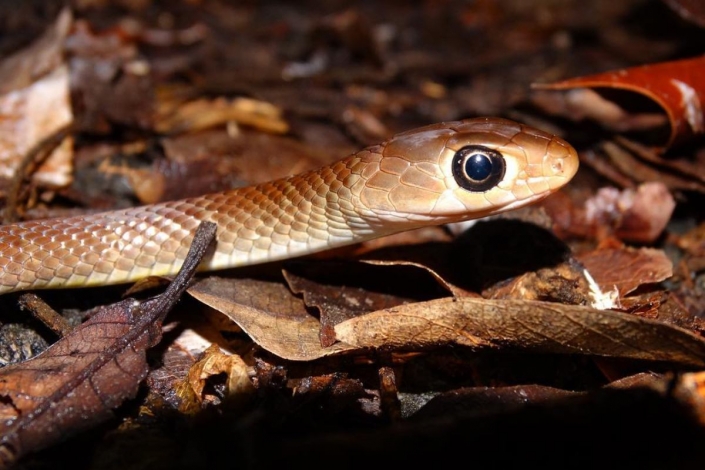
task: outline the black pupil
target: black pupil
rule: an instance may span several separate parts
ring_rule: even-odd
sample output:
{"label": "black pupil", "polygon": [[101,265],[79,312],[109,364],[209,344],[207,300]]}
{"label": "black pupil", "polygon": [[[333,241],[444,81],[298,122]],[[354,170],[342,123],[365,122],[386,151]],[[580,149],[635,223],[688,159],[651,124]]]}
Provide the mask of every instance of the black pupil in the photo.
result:
{"label": "black pupil", "polygon": [[471,179],[477,181],[482,181],[489,177],[492,172],[492,161],[488,156],[480,153],[476,153],[466,159],[465,168],[467,176]]}

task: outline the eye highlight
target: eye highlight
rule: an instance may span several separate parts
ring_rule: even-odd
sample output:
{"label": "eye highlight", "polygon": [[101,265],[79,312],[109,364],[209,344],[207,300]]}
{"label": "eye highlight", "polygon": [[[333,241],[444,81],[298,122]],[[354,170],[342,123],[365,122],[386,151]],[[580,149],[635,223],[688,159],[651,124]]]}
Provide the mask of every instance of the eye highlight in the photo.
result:
{"label": "eye highlight", "polygon": [[494,187],[503,179],[506,168],[506,164],[503,155],[495,150],[483,146],[475,145],[469,145],[462,148],[455,153],[452,163],[452,173],[458,185],[467,190],[475,192],[481,192],[486,191]]}

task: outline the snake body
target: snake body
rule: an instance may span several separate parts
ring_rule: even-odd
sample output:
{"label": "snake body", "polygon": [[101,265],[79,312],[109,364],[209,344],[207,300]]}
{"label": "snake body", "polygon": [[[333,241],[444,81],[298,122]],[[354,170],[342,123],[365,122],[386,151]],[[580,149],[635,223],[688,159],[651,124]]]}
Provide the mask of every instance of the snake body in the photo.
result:
{"label": "snake body", "polygon": [[474,219],[520,207],[543,198],[567,183],[578,169],[576,150],[558,137],[514,122],[495,118],[480,118],[462,121],[437,124],[402,133],[381,144],[363,150],[319,170],[261,184],[188,199],[78,217],[30,221],[0,227],[0,293],[33,289],[92,286],[129,282],[152,275],[175,274],[183,262],[196,229],[202,220],[217,223],[217,245],[201,266],[205,270],[221,269],[294,257],[428,225]]}

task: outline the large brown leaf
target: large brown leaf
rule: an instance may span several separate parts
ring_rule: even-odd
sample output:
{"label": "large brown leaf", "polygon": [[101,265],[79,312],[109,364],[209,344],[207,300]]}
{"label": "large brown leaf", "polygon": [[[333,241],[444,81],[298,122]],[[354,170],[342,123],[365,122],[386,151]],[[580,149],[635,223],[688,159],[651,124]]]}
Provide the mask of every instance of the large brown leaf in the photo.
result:
{"label": "large brown leaf", "polygon": [[400,306],[393,309],[382,310],[338,324],[335,329],[338,340],[359,348],[419,349],[425,347],[453,344],[478,348],[509,348],[553,353],[594,355],[670,362],[702,367],[705,363],[705,341],[689,331],[654,321],[617,312],[592,309],[587,307],[535,301],[466,298],[442,299]]}
{"label": "large brown leaf", "polygon": [[228,279],[211,277],[195,283],[188,291],[196,299],[228,316],[250,335],[253,341],[265,349],[285,359],[304,361],[315,359],[351,349],[348,345],[340,343],[327,347],[322,347],[319,336],[321,326],[319,321],[308,313],[302,301],[294,296],[285,286],[275,283],[250,279]]}

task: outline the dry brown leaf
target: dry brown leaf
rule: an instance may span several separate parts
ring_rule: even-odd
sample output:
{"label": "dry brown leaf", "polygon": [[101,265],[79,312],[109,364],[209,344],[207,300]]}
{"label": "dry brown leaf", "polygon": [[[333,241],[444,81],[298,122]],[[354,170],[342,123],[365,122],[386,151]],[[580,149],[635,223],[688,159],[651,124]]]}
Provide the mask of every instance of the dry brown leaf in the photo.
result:
{"label": "dry brown leaf", "polygon": [[[413,415],[414,420],[425,419],[441,416],[451,416],[466,415],[470,413],[503,413],[527,406],[545,405],[549,407],[567,399],[588,399],[591,394],[596,392],[572,391],[547,386],[530,384],[526,385],[487,387],[466,387],[438,394],[426,403],[418,412]],[[663,393],[668,393],[668,378],[654,373],[641,373],[619,379],[604,386],[601,390],[632,389],[648,387],[658,390]]]}
{"label": "dry brown leaf", "polygon": [[297,298],[284,286],[277,283],[248,279],[227,279],[215,277],[210,277],[194,284],[188,291],[196,299],[228,316],[235,322],[262,348],[285,359],[303,361],[311,360],[352,349],[348,345],[338,343],[329,347],[322,347],[319,338],[320,322],[308,313],[301,300]]}
{"label": "dry brown leaf", "polygon": [[[434,290],[435,284],[419,270],[411,272],[401,267],[387,269],[358,262],[321,262],[315,263],[290,263],[283,273],[286,280],[294,293],[303,295],[303,300],[307,306],[317,308],[320,313],[320,344],[325,347],[330,346],[336,342],[333,327],[344,320],[377,310],[392,307],[415,300],[427,300],[434,297],[428,291],[444,296],[440,289]],[[423,280],[427,281],[424,287]]]}
{"label": "dry brown leaf", "polygon": [[136,394],[138,385],[147,373],[145,350],[160,340],[160,326],[151,315],[132,299],[108,307],[40,355],[29,361],[4,368],[0,377],[0,394],[3,404],[0,410],[3,437],[1,443],[2,460],[13,459],[63,438],[70,432],[76,432],[111,416],[111,410]]}
{"label": "dry brown leaf", "polygon": [[467,346],[473,348],[510,348],[550,353],[579,354],[670,362],[702,367],[705,363],[705,341],[689,331],[653,321],[618,312],[598,310],[586,307],[534,301],[461,298],[457,299],[442,299],[406,305],[369,314],[343,322],[335,327],[337,339],[359,348],[415,349],[450,344]]}
{"label": "dry brown leaf", "polygon": [[655,283],[665,280],[673,275],[673,264],[662,250],[647,248],[635,248],[623,247],[599,249],[575,256],[585,267],[603,291],[610,291],[616,288],[621,298],[644,284]]}
{"label": "dry brown leaf", "polygon": [[161,321],[177,301],[196,270],[215,235],[216,224],[204,223],[199,228],[188,256],[180,272],[164,294],[141,303],[131,298],[103,308],[91,318],[35,358],[3,368],[0,373],[0,466],[6,466],[21,456],[57,441],[110,417],[113,409],[136,394],[139,384],[148,372],[145,353],[146,349],[156,344],[161,338]]}

